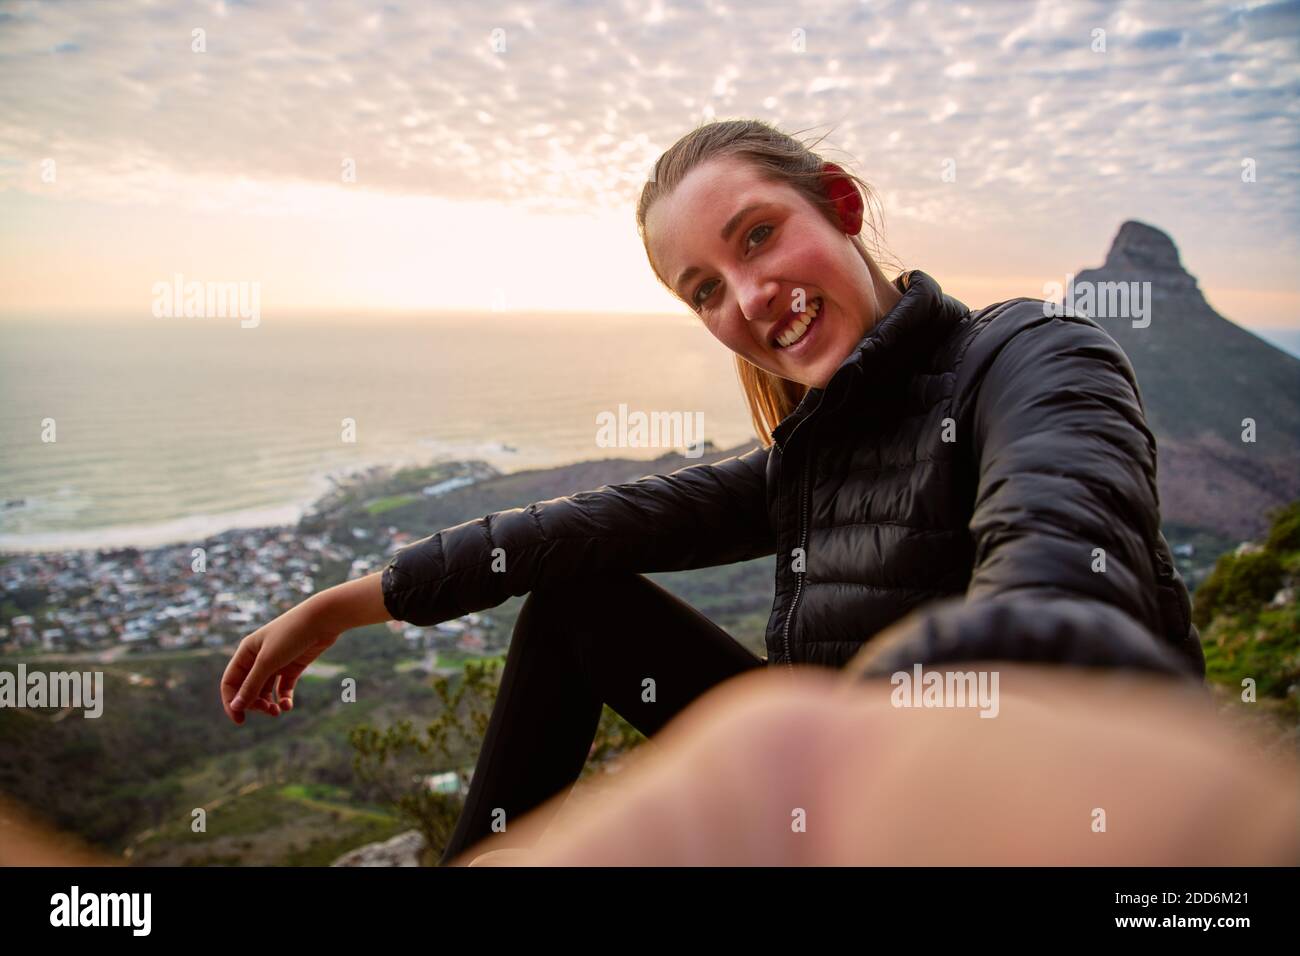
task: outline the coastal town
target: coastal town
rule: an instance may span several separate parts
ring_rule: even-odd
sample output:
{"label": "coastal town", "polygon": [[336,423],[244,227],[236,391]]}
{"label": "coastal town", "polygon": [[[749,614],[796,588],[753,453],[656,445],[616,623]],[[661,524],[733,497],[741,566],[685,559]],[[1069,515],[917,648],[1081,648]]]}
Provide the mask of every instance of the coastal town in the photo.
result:
{"label": "coastal town", "polygon": [[[321,589],[381,569],[395,551],[412,541],[414,536],[391,526],[376,532],[360,527],[315,534],[284,526],[228,531],[194,545],[9,554],[0,565],[0,589],[7,597],[0,619],[0,655],[27,652],[54,654],[145,648],[158,651],[229,646]],[[439,650],[474,656],[503,653],[506,639],[489,614],[481,611],[425,628],[396,621],[387,622],[433,670]],[[1192,546],[1180,543],[1173,548],[1181,564],[1192,556]],[[439,492],[465,484],[464,479],[452,479],[437,486]]]}
{"label": "coastal town", "polygon": [[[0,655],[89,655],[109,661],[123,654],[228,647],[320,590],[380,570],[393,554],[416,536],[389,523],[402,507],[492,479],[501,473],[483,461],[456,461],[403,473],[381,465],[349,474],[312,504],[297,525],[233,529],[197,541],[154,547],[129,547],[0,554]],[[415,667],[434,674],[453,660],[504,654],[510,636],[491,613],[476,612],[426,628],[392,620],[386,625],[405,640]],[[1214,551],[1204,553],[1189,540],[1170,541],[1175,564],[1191,588],[1200,582],[1213,566]]]}
{"label": "coastal town", "polygon": [[[6,596],[0,611],[0,654],[106,652],[112,657],[139,648],[153,652],[229,646],[323,588],[382,569],[394,552],[414,539],[396,527],[350,527],[346,519],[317,533],[290,526],[230,530],[196,542],[168,546],[7,554],[0,563],[0,592]],[[482,656],[502,652],[504,639],[488,613],[473,613],[427,628],[390,620],[387,627],[404,638],[410,650],[434,668],[438,651],[454,652],[461,656]],[[437,495],[472,482],[477,475],[455,477],[423,488],[424,495]]]}

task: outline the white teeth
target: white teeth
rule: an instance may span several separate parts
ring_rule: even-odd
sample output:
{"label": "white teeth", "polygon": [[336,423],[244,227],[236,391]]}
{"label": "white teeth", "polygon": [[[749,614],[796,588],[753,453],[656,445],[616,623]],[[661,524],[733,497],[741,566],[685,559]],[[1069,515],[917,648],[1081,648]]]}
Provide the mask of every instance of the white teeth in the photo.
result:
{"label": "white teeth", "polygon": [[787,347],[794,342],[801,338],[810,323],[809,319],[805,318],[796,321],[794,325],[778,338],[779,344],[783,347]]}
{"label": "white teeth", "polygon": [[814,318],[818,315],[820,308],[820,300],[815,300],[809,306],[805,314],[794,322],[794,324],[777,338],[778,345],[783,348],[791,345],[801,339]]}

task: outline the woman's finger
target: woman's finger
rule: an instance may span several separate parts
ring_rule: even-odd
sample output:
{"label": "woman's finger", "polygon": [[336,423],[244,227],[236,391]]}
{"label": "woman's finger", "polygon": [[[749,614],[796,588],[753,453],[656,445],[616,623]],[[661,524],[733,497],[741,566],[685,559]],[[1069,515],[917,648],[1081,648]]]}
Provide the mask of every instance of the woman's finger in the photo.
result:
{"label": "woman's finger", "polygon": [[281,709],[279,702],[280,675],[277,673],[268,684],[267,699],[271,716],[279,716]]}
{"label": "woman's finger", "polygon": [[269,696],[270,684],[277,670],[269,659],[269,655],[263,652],[263,647],[259,641],[256,648],[257,652],[239,688],[238,694],[231,706],[237,710],[242,706],[251,705],[252,701]]}
{"label": "woman's finger", "polygon": [[277,695],[278,673],[270,676],[262,686],[255,700],[259,709],[271,716],[276,716],[278,712]]}
{"label": "woman's finger", "polygon": [[286,667],[280,674],[281,680],[279,694],[279,702],[283,710],[291,710],[293,706],[293,697],[298,679],[305,670],[305,665],[295,663]]}
{"label": "woman's finger", "polygon": [[223,707],[230,718],[238,724],[243,722],[243,712],[247,702],[240,699],[240,691],[256,660],[259,643],[246,638],[239,645],[223,673],[220,689]]}

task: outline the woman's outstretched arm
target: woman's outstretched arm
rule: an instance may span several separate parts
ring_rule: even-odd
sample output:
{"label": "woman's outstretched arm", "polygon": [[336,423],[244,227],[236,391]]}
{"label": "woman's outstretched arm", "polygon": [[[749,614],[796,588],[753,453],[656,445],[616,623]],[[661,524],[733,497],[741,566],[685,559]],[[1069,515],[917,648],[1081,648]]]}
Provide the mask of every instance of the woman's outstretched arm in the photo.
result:
{"label": "woman's outstretched arm", "polygon": [[321,603],[321,614],[333,621],[342,630],[384,622],[392,619],[385,606],[382,588],[382,571],[376,571],[366,576],[341,583],[318,593],[313,597]]}
{"label": "woman's outstretched arm", "polygon": [[440,531],[400,549],[382,571],[384,603],[392,618],[425,627],[491,607],[552,581],[580,580],[613,571],[647,572],[684,570],[734,563],[774,553],[775,543],[767,512],[766,471],[769,449],[762,448],[712,464],[697,464],[674,471],[486,515]]}
{"label": "woman's outstretched arm", "polygon": [[[1004,671],[999,716],[987,721],[970,708],[898,708],[891,681],[855,679],[823,669],[766,670],[732,679],[706,694],[661,731],[653,748],[636,748],[600,792],[570,809],[562,794],[547,808],[514,823],[513,852],[483,859],[481,865],[604,866],[1293,866],[1300,861],[1300,823],[1296,811],[1297,765],[1291,755],[1262,756],[1250,726],[1220,719],[1191,684],[1154,675],[986,661],[975,665]],[[461,856],[465,864],[499,847],[492,836]]]}
{"label": "woman's outstretched arm", "polygon": [[938,660],[1020,660],[1123,667],[1203,677],[1205,661],[1189,619],[1187,594],[1179,579],[1164,565],[1156,478],[1156,442],[1147,425],[1133,370],[1121,348],[1099,327],[1087,319],[1044,316],[1041,302],[1024,300],[991,321],[970,346],[959,374],[956,416],[963,440],[969,442],[976,483],[970,527],[976,562],[965,596],[927,604],[871,640],[849,666],[864,674],[879,675]]}
{"label": "woman's outstretched arm", "polygon": [[697,464],[676,471],[493,513],[440,531],[399,550],[381,571],[321,591],[242,639],[220,682],[223,709],[239,725],[249,709],[275,716],[292,707],[293,690],[305,668],[350,628],[394,619],[427,626],[492,607],[549,581],[591,578],[608,571],[669,571],[731,563],[773,553],[775,548],[766,506],[766,448],[711,464]]}

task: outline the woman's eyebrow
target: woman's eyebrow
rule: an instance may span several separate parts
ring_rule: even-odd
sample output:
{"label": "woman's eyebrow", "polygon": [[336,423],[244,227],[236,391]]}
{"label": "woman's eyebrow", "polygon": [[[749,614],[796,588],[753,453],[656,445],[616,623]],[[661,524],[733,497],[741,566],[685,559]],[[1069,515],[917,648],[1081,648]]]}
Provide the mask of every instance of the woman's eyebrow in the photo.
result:
{"label": "woman's eyebrow", "polygon": [[[765,203],[751,203],[740,210],[730,217],[721,230],[720,237],[725,243],[742,220],[752,212],[762,207]],[[699,267],[691,266],[684,270],[679,276],[676,282],[676,287],[680,289],[683,284],[700,271]]]}

